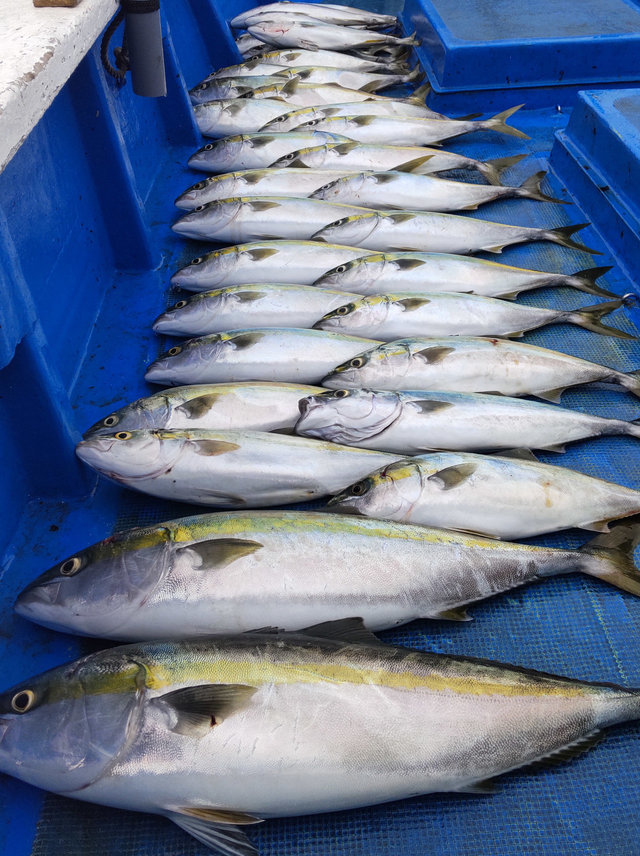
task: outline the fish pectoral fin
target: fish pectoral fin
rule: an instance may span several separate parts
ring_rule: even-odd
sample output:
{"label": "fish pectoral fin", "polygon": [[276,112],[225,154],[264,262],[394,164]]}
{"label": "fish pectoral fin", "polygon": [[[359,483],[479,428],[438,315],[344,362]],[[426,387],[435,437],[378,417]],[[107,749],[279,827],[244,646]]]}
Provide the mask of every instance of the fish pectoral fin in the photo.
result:
{"label": "fish pectoral fin", "polygon": [[447,347],[429,347],[416,352],[413,356],[418,358],[429,364],[434,364],[442,361],[442,360],[456,349]]}
{"label": "fish pectoral fin", "polygon": [[474,620],[467,612],[465,608],[461,607],[451,608],[452,609],[442,610],[433,617],[439,620],[461,621],[466,622]]}
{"label": "fish pectoral fin", "polygon": [[443,490],[448,490],[456,487],[464,482],[474,473],[477,468],[477,464],[469,462],[446,468],[436,472],[429,476],[427,480]]}
{"label": "fish pectoral fin", "polygon": [[561,387],[532,393],[535,397],[554,403],[560,403],[562,394],[565,391],[566,387]]}
{"label": "fish pectoral fin", "polygon": [[176,411],[185,415],[187,419],[196,419],[201,417],[208,412],[213,407],[220,397],[216,392],[210,394],[202,395],[185,401],[176,408]]}
{"label": "fish pectoral fin", "polygon": [[324,622],[304,628],[298,632],[312,637],[343,641],[352,644],[358,644],[382,646],[388,647],[370,631],[365,628],[362,618],[358,617],[353,617],[332,621]]}
{"label": "fish pectoral fin", "polygon": [[211,439],[203,439],[199,440],[192,440],[188,441],[192,447],[196,454],[203,456],[215,456],[227,453],[239,449],[239,445],[231,442]]}
{"label": "fish pectoral fin", "polygon": [[238,559],[251,554],[261,549],[263,545],[256,541],[231,538],[221,538],[192,544],[180,548],[176,551],[179,555],[188,554],[193,555],[197,562],[193,567],[204,570],[219,569],[227,566]]}
{"label": "fish pectoral fin", "polygon": [[416,298],[403,298],[393,301],[397,305],[401,306],[403,310],[408,312],[416,310],[430,303],[431,299],[423,298],[414,297]]}
{"label": "fish pectoral fin", "polygon": [[215,853],[225,856],[256,856],[257,850],[251,843],[245,833],[228,822],[224,823],[202,818],[183,813],[183,810],[165,812],[166,816],[185,831],[208,847]]}
{"label": "fish pectoral fin", "polygon": [[423,414],[435,413],[449,408],[453,406],[452,402],[434,400],[430,399],[423,400],[414,400],[408,403],[412,408],[417,410]]}
{"label": "fish pectoral fin", "polygon": [[549,451],[559,453],[566,453],[566,446],[563,444],[552,444],[547,446],[541,447],[541,451]]}
{"label": "fish pectoral fin", "polygon": [[517,460],[525,460],[535,462],[539,462],[539,460],[531,450],[527,448],[516,448],[512,449],[502,450],[495,454],[499,457],[504,457]]}
{"label": "fish pectoral fin", "polygon": [[608,519],[605,521],[598,521],[578,524],[578,528],[584,529],[589,531],[593,531],[602,533],[606,533],[610,532],[609,523]]}
{"label": "fish pectoral fin", "polygon": [[457,793],[480,795],[487,795],[494,794],[497,790],[494,780],[490,779],[480,780],[479,781],[460,788],[455,789]]}
{"label": "fish pectoral fin", "polygon": [[201,737],[227,717],[244,708],[258,688],[250,686],[235,684],[205,684],[184,688],[167,693],[157,698],[154,703],[171,708],[176,715],[176,721],[171,730],[179,734],[194,737]]}

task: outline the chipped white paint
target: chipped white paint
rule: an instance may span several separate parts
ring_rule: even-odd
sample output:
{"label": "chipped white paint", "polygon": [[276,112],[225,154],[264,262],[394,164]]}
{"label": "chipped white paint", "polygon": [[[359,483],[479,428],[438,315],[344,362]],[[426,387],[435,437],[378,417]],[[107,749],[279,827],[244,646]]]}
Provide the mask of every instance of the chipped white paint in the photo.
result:
{"label": "chipped white paint", "polygon": [[4,168],[54,99],[117,10],[117,0],[83,0],[76,8],[35,8],[30,0],[0,0],[0,19],[3,23],[0,33],[0,170]]}

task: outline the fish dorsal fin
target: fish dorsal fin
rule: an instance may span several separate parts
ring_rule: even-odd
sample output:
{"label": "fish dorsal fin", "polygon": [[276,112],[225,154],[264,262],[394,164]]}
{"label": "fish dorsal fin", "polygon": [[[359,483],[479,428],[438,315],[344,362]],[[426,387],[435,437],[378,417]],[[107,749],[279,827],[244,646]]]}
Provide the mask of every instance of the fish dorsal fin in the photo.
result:
{"label": "fish dorsal fin", "polygon": [[196,543],[182,547],[177,550],[177,554],[192,554],[200,560],[195,569],[209,570],[213,568],[219,569],[227,566],[238,559],[251,554],[261,549],[264,545],[256,541],[231,538],[221,538]]}
{"label": "fish dorsal fin", "polygon": [[444,620],[468,622],[472,620],[464,607],[457,607],[446,610],[442,610],[437,614],[436,618]]}
{"label": "fish dorsal fin", "polygon": [[442,490],[448,490],[456,487],[463,483],[474,473],[477,468],[477,464],[472,462],[462,463],[448,467],[429,476],[427,480],[433,483]]}
{"label": "fish dorsal fin", "polygon": [[235,684],[204,684],[184,688],[167,693],[154,700],[155,704],[171,708],[176,718],[171,730],[176,733],[194,737],[204,736],[213,727],[236,712],[246,707],[251,697],[256,691],[257,687]]}
{"label": "fish dorsal fin", "polygon": [[444,347],[429,347],[415,353],[413,356],[418,358],[429,364],[434,364],[442,361],[449,354],[455,350],[454,348]]}
{"label": "fish dorsal fin", "polygon": [[534,462],[539,462],[539,460],[531,450],[527,448],[513,448],[515,449],[501,450],[495,454],[500,457],[518,460],[522,460]]}
{"label": "fish dorsal fin", "polygon": [[424,265],[425,261],[419,259],[405,258],[401,258],[399,259],[394,259],[393,264],[400,270],[411,270]]}
{"label": "fish dorsal fin", "polygon": [[403,298],[395,300],[393,302],[403,307],[404,311],[414,311],[430,303],[432,301],[426,298],[412,297],[414,298]]}
{"label": "fish dorsal fin", "polygon": [[447,409],[453,406],[452,402],[433,400],[428,400],[414,400],[409,403],[422,413],[426,414],[438,412],[442,410]]}
{"label": "fish dorsal fin", "polygon": [[257,850],[251,843],[245,833],[235,826],[185,814],[182,808],[174,811],[166,812],[167,817],[186,832],[195,838],[220,856],[257,856]]}
{"label": "fish dorsal fin", "polygon": [[231,340],[235,348],[239,350],[251,347],[261,341],[265,334],[255,330],[254,332],[244,333],[234,336]]}
{"label": "fish dorsal fin", "polygon": [[220,393],[209,393],[211,394],[201,395],[185,401],[174,409],[178,412],[185,415],[187,419],[198,419],[207,413],[215,404],[220,397]]}
{"label": "fish dorsal fin", "polygon": [[190,440],[189,442],[196,454],[203,456],[215,456],[224,454],[239,449],[239,445],[231,442],[211,439],[202,439],[200,440]]}
{"label": "fish dorsal fin", "polygon": [[375,645],[377,646],[384,645],[373,633],[365,628],[362,618],[352,617],[333,621],[323,622],[303,629],[298,632],[306,636],[317,638],[324,638],[336,641],[341,641],[351,644]]}
{"label": "fish dorsal fin", "polygon": [[433,155],[425,155],[396,166],[394,167],[394,171],[407,172],[413,172],[433,157]]}
{"label": "fish dorsal fin", "polygon": [[278,253],[278,250],[274,248],[255,248],[257,249],[246,250],[247,254],[253,259],[257,261],[265,259],[273,255]]}

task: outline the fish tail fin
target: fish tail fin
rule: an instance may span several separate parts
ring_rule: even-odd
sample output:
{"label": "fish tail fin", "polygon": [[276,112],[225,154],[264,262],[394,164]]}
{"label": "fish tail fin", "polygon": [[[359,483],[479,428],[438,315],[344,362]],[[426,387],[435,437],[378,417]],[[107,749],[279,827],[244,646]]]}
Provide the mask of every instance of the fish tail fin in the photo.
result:
{"label": "fish tail fin", "polygon": [[528,155],[525,154],[518,155],[495,159],[477,163],[477,168],[484,176],[489,183],[493,185],[502,186],[501,173],[517,163]]}
{"label": "fish tail fin", "polygon": [[431,91],[432,88],[430,83],[427,81],[415,90],[406,100],[412,102],[419,104],[421,106],[423,106],[427,97]]}
{"label": "fish tail fin", "polygon": [[570,276],[566,277],[564,284],[571,286],[586,293],[597,296],[613,298],[617,296],[613,293],[596,285],[596,280],[611,270],[613,266],[605,266],[603,267],[595,267],[580,271]]}
{"label": "fish tail fin", "polygon": [[621,433],[635,438],[640,439],[640,417],[631,421],[621,421]]}
{"label": "fish tail fin", "polygon": [[589,222],[584,223],[554,228],[555,229],[544,230],[544,239],[572,249],[578,249],[593,254],[601,255],[601,252],[573,240],[571,237],[574,233],[590,225]]}
{"label": "fish tail fin", "polygon": [[416,46],[420,46],[422,42],[417,37],[417,32],[415,29],[412,34],[405,38],[401,38],[397,39],[394,43],[400,45]]}
{"label": "fish tail fin", "polygon": [[415,82],[421,82],[425,77],[425,73],[417,62],[414,67],[404,75],[404,81],[402,81],[406,83]]}
{"label": "fish tail fin", "polygon": [[632,371],[618,375],[617,374],[617,379],[625,389],[640,399],[640,369]]}
{"label": "fish tail fin", "polygon": [[584,573],[602,580],[618,588],[640,597],[640,571],[634,563],[634,550],[640,542],[640,516],[636,516],[620,524],[611,527],[609,532],[597,536],[579,549],[579,552],[596,560],[586,564],[581,569]]}
{"label": "fish tail fin", "polygon": [[624,339],[636,339],[637,337],[619,329],[607,326],[601,323],[600,319],[619,308],[624,304],[624,298],[618,298],[610,301],[563,313],[563,317],[558,319],[560,321],[566,321],[572,323],[600,334],[613,336]]}
{"label": "fish tail fin", "polygon": [[547,174],[544,170],[535,173],[525,180],[520,186],[518,196],[539,201],[544,201],[562,204],[570,204],[570,203],[546,194],[541,190],[541,183]]}
{"label": "fish tail fin", "polygon": [[523,139],[531,139],[528,135],[518,129],[506,124],[506,120],[525,105],[521,104],[500,113],[487,120],[482,123],[485,129],[489,129],[497,132],[506,134]]}

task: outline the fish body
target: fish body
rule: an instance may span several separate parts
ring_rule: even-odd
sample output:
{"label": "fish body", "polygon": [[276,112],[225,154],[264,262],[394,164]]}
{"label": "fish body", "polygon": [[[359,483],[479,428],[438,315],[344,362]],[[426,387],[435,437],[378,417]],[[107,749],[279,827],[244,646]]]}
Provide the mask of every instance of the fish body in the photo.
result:
{"label": "fish body", "polygon": [[77,445],[76,453],[82,461],[117,483],[150,495],[167,499],[222,508],[264,507],[305,501],[336,493],[381,466],[397,461],[400,456],[274,433],[251,431],[194,430],[143,430],[90,437]]}
{"label": "fish body", "polygon": [[135,401],[107,415],[92,426],[82,435],[87,439],[98,434],[110,434],[116,431],[128,431],[144,429],[169,429],[242,430],[269,431],[292,429],[299,417],[298,403],[303,397],[321,392],[321,388],[305,385],[248,381],[228,384],[205,384],[175,387]]}
{"label": "fish body", "polygon": [[312,327],[322,315],[343,304],[350,297],[343,292],[289,284],[275,284],[259,283],[247,285],[229,287],[199,294],[187,300],[182,300],[158,317],[153,325],[154,331],[160,334],[182,336],[200,336],[228,330],[248,327],[256,329],[287,326],[299,328]]}
{"label": "fish body", "polygon": [[267,169],[257,170],[243,170],[209,177],[189,188],[175,200],[175,205],[184,210],[191,210],[208,202],[235,197],[264,196],[286,196],[305,197],[343,173],[337,173],[329,170],[293,169]]}
{"label": "fish body", "polygon": [[350,103],[323,105],[298,109],[277,117],[263,127],[261,131],[285,131],[296,130],[303,124],[307,124],[317,119],[321,120],[331,116],[375,115],[386,116],[414,116],[418,117],[439,116],[424,105],[400,100],[388,99],[384,101],[369,101],[358,104]]}
{"label": "fish body", "polygon": [[185,384],[212,383],[229,383],[245,381],[265,381],[318,384],[321,378],[338,362],[377,344],[372,340],[315,330],[282,328],[238,330],[196,338],[170,349],[151,364],[144,375],[147,381],[174,386]]}
{"label": "fish body", "polygon": [[238,197],[209,202],[183,215],[172,226],[173,231],[183,236],[203,240],[213,240],[222,242],[253,241],[263,239],[275,239],[308,240],[317,232],[338,218],[369,211],[357,206],[348,206],[300,197],[259,196],[255,197]]}
{"label": "fish body", "polygon": [[330,501],[332,509],[402,522],[470,532],[506,540],[526,538],[574,527],[606,532],[609,521],[637,514],[640,510],[640,492],[565,468],[532,461],[462,452],[439,452],[407,459],[397,464],[384,467]]}
{"label": "fish body", "polygon": [[[294,79],[309,84],[334,84],[348,89],[364,91],[370,93],[394,86],[410,83],[421,78],[422,74],[418,65],[411,72],[404,74],[376,73],[355,71],[347,69],[338,69],[314,66],[305,66],[301,65],[275,72],[273,78]],[[269,85],[269,81],[265,79],[264,85]]]}
{"label": "fish body", "polygon": [[547,173],[540,172],[533,175],[520,186],[487,185],[452,181],[429,175],[420,175],[391,171],[387,172],[363,172],[330,179],[326,186],[317,189],[313,194],[314,198],[359,205],[375,209],[414,209],[419,207],[432,212],[446,212],[475,209],[481,205],[501,199],[516,198],[527,198],[542,201],[558,201],[540,191],[540,182]]}
{"label": "fish body", "polygon": [[[273,78],[273,83],[253,91],[252,97],[263,99],[268,98],[279,98],[287,102],[290,106],[307,107],[353,102],[352,103],[376,101],[377,100],[385,101],[390,97],[371,92],[349,88],[333,83],[306,83],[297,79],[290,79],[284,87],[276,82],[277,78]],[[420,103],[420,98],[416,99],[415,95],[405,99],[409,103]]]}
{"label": "fish body", "polygon": [[299,284],[311,284],[325,271],[359,257],[369,255],[367,251],[357,248],[306,241],[259,241],[227,247],[196,258],[172,276],[171,283],[184,289],[197,292],[210,290],[215,287],[275,281]]}
{"label": "fish body", "polygon": [[205,635],[250,632],[263,623],[290,631],[358,614],[370,630],[382,630],[420,618],[464,619],[463,607],[523,584],[564,573],[585,573],[640,594],[640,583],[627,551],[615,549],[621,543],[620,528],[580,550],[561,550],[491,540],[448,531],[352,516],[316,512],[246,511],[199,515],[120,532],[67,558],[41,575],[20,594],[14,608],[19,615],[59,631],[130,641],[191,638]]}
{"label": "fish body", "polygon": [[303,48],[311,50],[327,50],[346,51],[373,46],[414,46],[420,43],[414,36],[402,37],[344,26],[324,23],[315,19],[287,21],[284,16],[276,19],[249,22],[246,27],[249,34],[263,41],[267,44],[285,48]]}
{"label": "fish body", "polygon": [[613,293],[597,286],[594,281],[612,268],[606,267],[593,268],[570,275],[523,269],[486,260],[445,253],[371,253],[342,264],[328,271],[314,283],[321,287],[343,289],[365,295],[383,294],[395,290],[410,291],[414,293],[441,291],[474,293],[490,297],[512,298],[523,292],[543,287],[558,286],[571,287],[589,293],[607,297],[616,297]]}
{"label": "fish body", "polygon": [[564,323],[574,324],[605,335],[613,335],[622,338],[633,338],[630,334],[602,324],[599,319],[622,306],[624,301],[620,299],[575,310],[559,310],[527,305],[471,294],[436,292],[421,295],[410,292],[398,292],[391,294],[360,297],[334,309],[314,325],[316,329],[332,330],[388,341],[409,337],[474,336],[521,337],[523,333],[543,326]]}
{"label": "fish body", "polygon": [[514,226],[451,214],[411,211],[395,212],[371,211],[367,213],[346,218],[328,226],[314,235],[313,240],[341,241],[368,249],[381,251],[400,250],[465,254],[483,251],[498,253],[506,246],[537,241],[547,241],[593,253],[597,252],[570,239],[570,235],[588,224],[548,229],[525,226]]}
{"label": "fish body", "polygon": [[231,135],[256,133],[262,127],[280,115],[290,112],[290,106],[284,101],[273,98],[235,98],[223,100],[215,100],[194,106],[194,116],[199,129],[203,135],[211,137],[222,138]]}
{"label": "fish body", "polygon": [[265,45],[263,41],[247,33],[243,33],[235,39],[236,46],[240,54],[245,58],[250,59],[262,53],[265,49]]}
{"label": "fish body", "polygon": [[340,389],[313,393],[299,401],[300,417],[294,428],[298,434],[328,441],[408,455],[417,455],[433,450],[490,452],[523,448],[562,452],[566,443],[607,435],[624,435],[640,438],[639,423],[601,417],[529,400],[475,393],[377,390],[365,389]]}
{"label": "fish body", "polygon": [[225,173],[231,171],[249,169],[260,169],[270,166],[274,159],[278,159],[304,145],[317,145],[323,142],[339,142],[323,132],[318,132],[314,138],[314,132],[293,132],[289,134],[279,133],[266,133],[236,134],[205,145],[189,158],[188,165],[192,168],[215,173]]}
{"label": "fish body", "polygon": [[615,383],[640,398],[640,380],[638,372],[625,373],[556,351],[497,338],[479,338],[455,336],[451,337],[396,340],[358,355],[335,370],[323,380],[322,385],[332,388],[359,387],[378,389],[438,390],[468,392],[496,392],[510,396],[531,395],[556,402],[566,388],[576,385],[597,382]]}
{"label": "fish body", "polygon": [[238,65],[225,67],[214,72],[207,79],[219,76],[224,77],[250,73],[257,67],[259,75],[269,73],[263,69],[270,66],[278,68],[304,66],[340,68],[361,72],[376,72],[397,73],[407,68],[403,64],[397,68],[384,62],[363,59],[343,52],[333,51],[313,51],[301,49],[285,49],[263,53],[254,59]]}
{"label": "fish body", "polygon": [[258,15],[267,16],[271,13],[288,15],[295,14],[301,14],[336,25],[375,27],[390,27],[396,24],[397,20],[396,16],[375,13],[362,9],[346,6],[327,4],[288,2],[274,2],[263,6],[255,7],[237,15],[230,21],[230,25],[235,28],[244,28],[248,21]]}
{"label": "fish body", "polygon": [[233,823],[252,824],[263,818],[349,809],[432,792],[472,790],[489,778],[582,744],[588,747],[600,729],[640,716],[639,693],[610,684],[586,683],[499,664],[388,646],[350,630],[347,622],[328,628],[310,628],[307,634],[254,634],[188,641],[136,643],[96,652],[18,684],[0,695],[0,769],[31,784],[86,801],[164,815],[220,853],[249,855],[255,851],[246,835]]}

